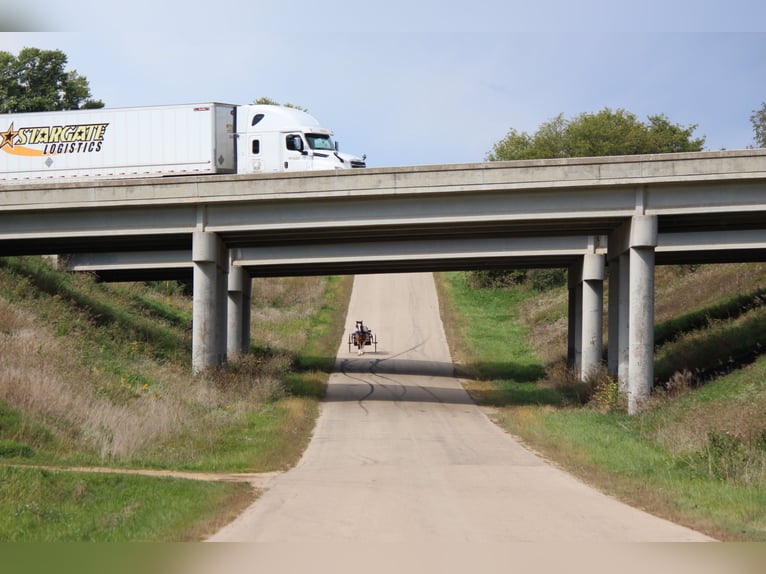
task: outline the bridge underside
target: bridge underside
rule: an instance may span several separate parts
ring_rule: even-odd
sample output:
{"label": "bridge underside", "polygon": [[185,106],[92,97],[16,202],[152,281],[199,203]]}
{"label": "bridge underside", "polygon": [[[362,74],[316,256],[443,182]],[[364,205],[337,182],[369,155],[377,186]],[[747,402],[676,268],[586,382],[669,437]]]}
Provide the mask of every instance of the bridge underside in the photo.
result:
{"label": "bridge underside", "polygon": [[503,268],[564,267],[570,275],[570,349],[582,376],[601,365],[601,322],[603,318],[603,280],[610,271],[609,371],[623,382],[634,411],[653,385],[653,281],[655,264],[766,261],[766,150],[682,154],[355,170],[344,173],[283,174],[35,184],[0,187],[0,255],[70,254],[70,268],[94,272],[105,280],[194,279],[194,371],[216,366],[228,352],[245,350],[243,303],[248,297],[249,277],[375,273]]}

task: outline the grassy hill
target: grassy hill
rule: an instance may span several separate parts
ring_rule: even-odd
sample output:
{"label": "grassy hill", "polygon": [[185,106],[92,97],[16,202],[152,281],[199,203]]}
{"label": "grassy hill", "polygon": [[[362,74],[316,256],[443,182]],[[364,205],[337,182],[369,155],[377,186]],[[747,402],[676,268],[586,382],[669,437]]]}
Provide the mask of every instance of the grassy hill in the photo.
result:
{"label": "grassy hill", "polygon": [[253,354],[239,361],[232,361],[227,370],[191,377],[191,301],[178,283],[100,284],[88,275],[60,273],[45,258],[0,258],[0,518],[0,540],[161,540],[194,539],[216,528],[223,516],[251,501],[256,493],[247,483],[227,484],[113,475],[75,474],[31,467],[74,466],[162,469],[225,473],[283,470],[297,462],[310,436],[343,325],[351,278],[307,278],[255,281],[253,299]]}
{"label": "grassy hill", "polygon": [[656,276],[656,386],[644,413],[628,418],[614,382],[603,375],[583,385],[565,369],[567,294],[563,288],[539,292],[527,285],[495,289],[470,289],[466,274],[443,274],[439,282],[443,315],[455,358],[466,378],[465,385],[479,403],[488,407],[493,418],[527,445],[586,480],[632,504],[725,540],[766,540],[766,356],[762,355],[766,339],[766,264],[741,264],[658,268]]}

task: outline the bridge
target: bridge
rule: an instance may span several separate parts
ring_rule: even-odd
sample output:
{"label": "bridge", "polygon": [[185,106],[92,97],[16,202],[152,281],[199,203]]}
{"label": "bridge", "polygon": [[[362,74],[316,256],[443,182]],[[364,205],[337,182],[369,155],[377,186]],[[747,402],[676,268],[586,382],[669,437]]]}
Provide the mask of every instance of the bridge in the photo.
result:
{"label": "bridge", "polygon": [[97,271],[105,280],[193,277],[193,371],[215,367],[228,355],[249,348],[249,277],[501,268],[566,267],[569,271],[569,351],[582,378],[602,366],[604,281],[609,268],[608,327],[608,369],[628,396],[629,412],[636,413],[653,386],[654,269],[657,264],[766,260],[766,150],[751,150],[408,167],[288,174],[213,176],[92,181],[40,181],[0,186],[0,255],[71,253],[70,268]]}

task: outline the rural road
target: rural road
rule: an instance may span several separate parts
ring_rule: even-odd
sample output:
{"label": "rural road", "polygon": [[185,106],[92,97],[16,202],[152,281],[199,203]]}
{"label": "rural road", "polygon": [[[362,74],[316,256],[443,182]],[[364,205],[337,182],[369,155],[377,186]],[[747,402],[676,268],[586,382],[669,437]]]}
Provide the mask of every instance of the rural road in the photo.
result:
{"label": "rural road", "polygon": [[208,540],[281,543],[379,543],[390,542],[449,543],[570,542],[704,541],[710,538],[628,506],[591,488],[532,454],[488,419],[471,401],[454,376],[431,274],[356,276],[346,323],[350,331],[356,319],[362,319],[376,332],[379,350],[359,356],[349,352],[345,337],[338,348],[338,357],[312,441],[297,467],[272,479],[269,488],[247,511]]}

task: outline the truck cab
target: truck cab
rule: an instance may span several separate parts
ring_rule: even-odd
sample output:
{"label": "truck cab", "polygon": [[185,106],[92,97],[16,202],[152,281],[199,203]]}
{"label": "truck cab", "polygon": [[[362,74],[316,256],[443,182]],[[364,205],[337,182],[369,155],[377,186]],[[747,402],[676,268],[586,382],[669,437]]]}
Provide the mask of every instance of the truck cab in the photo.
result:
{"label": "truck cab", "polygon": [[337,145],[332,138],[332,132],[322,127],[314,117],[298,109],[272,105],[253,104],[238,106],[236,112],[236,129],[238,164],[238,173],[267,173],[288,171],[326,170],[365,167],[365,158],[340,153]]}

